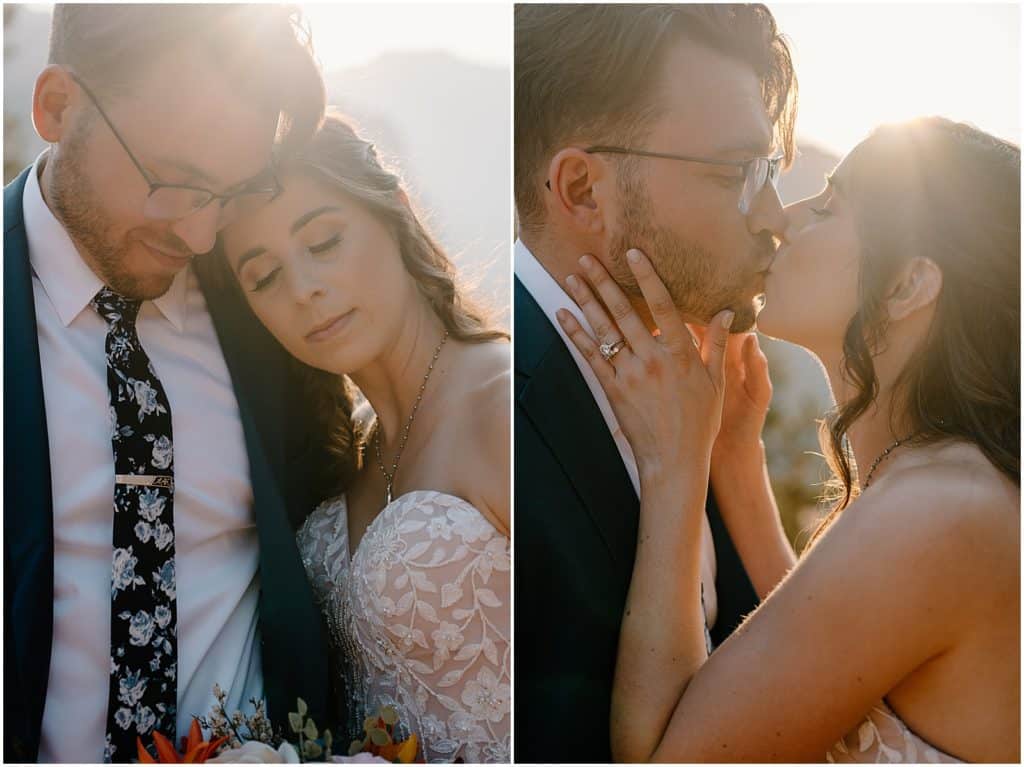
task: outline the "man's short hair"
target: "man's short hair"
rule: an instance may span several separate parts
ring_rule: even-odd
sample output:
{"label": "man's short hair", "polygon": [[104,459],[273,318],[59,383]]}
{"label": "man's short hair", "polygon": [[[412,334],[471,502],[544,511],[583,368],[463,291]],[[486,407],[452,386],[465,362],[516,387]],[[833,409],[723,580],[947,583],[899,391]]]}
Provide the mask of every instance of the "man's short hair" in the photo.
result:
{"label": "man's short hair", "polygon": [[279,139],[289,146],[299,146],[311,136],[322,120],[326,103],[324,80],[312,48],[312,38],[299,10],[296,6],[245,4],[55,4],[52,18],[48,62],[68,69],[111,99],[129,94],[152,64],[166,55],[200,55],[239,84],[239,89],[281,115]]}
{"label": "man's short hair", "polygon": [[774,18],[765,5],[665,4],[519,4],[515,5],[514,81],[514,198],[521,226],[528,231],[542,223],[541,170],[555,153],[578,137],[604,144],[640,140],[658,113],[656,93],[666,49],[681,39],[693,41],[750,64],[760,80],[764,103],[777,140],[791,162],[795,150],[793,136],[797,99],[797,82],[787,42],[778,30]]}

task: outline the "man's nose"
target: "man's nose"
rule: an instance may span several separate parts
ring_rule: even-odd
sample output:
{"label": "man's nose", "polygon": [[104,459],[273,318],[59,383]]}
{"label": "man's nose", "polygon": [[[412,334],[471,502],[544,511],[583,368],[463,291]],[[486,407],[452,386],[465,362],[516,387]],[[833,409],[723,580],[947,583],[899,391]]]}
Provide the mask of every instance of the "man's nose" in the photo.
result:
{"label": "man's nose", "polygon": [[776,187],[768,182],[757,195],[752,203],[750,212],[747,217],[747,226],[751,234],[757,235],[762,232],[767,231],[780,240],[786,241],[786,233],[789,223]]}
{"label": "man's nose", "polygon": [[202,208],[176,221],[171,227],[171,231],[183,241],[193,253],[198,254],[208,253],[214,246],[219,228],[220,216],[220,205],[214,201]]}

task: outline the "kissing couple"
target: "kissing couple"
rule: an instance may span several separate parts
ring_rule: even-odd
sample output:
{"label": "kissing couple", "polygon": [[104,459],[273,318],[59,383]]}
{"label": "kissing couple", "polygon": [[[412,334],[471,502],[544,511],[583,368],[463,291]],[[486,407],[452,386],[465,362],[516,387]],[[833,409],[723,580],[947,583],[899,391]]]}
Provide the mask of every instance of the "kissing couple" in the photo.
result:
{"label": "kissing couple", "polygon": [[[933,116],[878,128],[840,162],[816,196],[782,207],[775,183],[793,157],[798,86],[788,47],[770,11],[762,5],[518,5],[515,18],[515,194],[521,234],[515,250],[516,668],[516,761],[817,762],[1019,762],[1020,148],[964,124]],[[835,401],[821,435],[838,492],[807,548],[797,557],[780,527],[761,436],[773,389],[754,323],[762,333],[803,346],[821,363]]]}
{"label": "kissing couple", "polygon": [[221,700],[225,714],[263,712],[279,735],[302,697],[312,719],[346,749],[368,718],[389,705],[398,713],[397,739],[415,734],[425,760],[508,761],[510,724],[509,337],[459,289],[453,264],[419,219],[399,177],[343,117],[326,111],[325,85],[306,28],[293,8],[265,5],[56,5],[53,15],[48,64],[35,81],[31,120],[49,147],[4,190],[4,404],[5,761],[126,762],[142,757],[158,732],[174,743]]}

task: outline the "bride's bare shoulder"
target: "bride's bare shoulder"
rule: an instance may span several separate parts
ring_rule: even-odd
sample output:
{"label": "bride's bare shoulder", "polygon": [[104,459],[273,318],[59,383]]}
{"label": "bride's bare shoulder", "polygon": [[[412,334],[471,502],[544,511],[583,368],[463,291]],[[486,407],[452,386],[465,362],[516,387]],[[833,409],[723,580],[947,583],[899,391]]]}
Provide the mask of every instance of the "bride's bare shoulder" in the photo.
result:
{"label": "bride's bare shoulder", "polygon": [[991,463],[976,446],[962,442],[924,447],[909,451],[859,497],[843,515],[849,532],[861,535],[889,537],[903,551],[927,550],[948,562],[947,571],[959,575],[969,572],[988,578],[1017,569],[1020,552],[1020,487]]}
{"label": "bride's bare shoulder", "polygon": [[468,495],[478,500],[481,511],[506,535],[510,528],[510,424],[511,368],[510,345],[504,340],[465,345],[463,357],[453,379],[459,380],[451,392],[451,428],[457,436],[459,460],[458,483]]}

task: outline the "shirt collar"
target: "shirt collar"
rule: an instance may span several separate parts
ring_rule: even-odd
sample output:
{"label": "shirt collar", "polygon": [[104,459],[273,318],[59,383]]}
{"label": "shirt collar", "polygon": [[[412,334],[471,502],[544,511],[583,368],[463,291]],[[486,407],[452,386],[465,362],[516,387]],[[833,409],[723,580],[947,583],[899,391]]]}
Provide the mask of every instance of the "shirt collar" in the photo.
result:
{"label": "shirt collar", "polygon": [[[66,230],[47,205],[41,193],[39,176],[49,151],[44,150],[35,161],[26,181],[23,197],[23,212],[31,266],[64,326],[68,327],[87,307],[104,284],[82,258]],[[152,303],[173,327],[181,333],[184,329],[190,265],[176,274],[169,289]]]}

